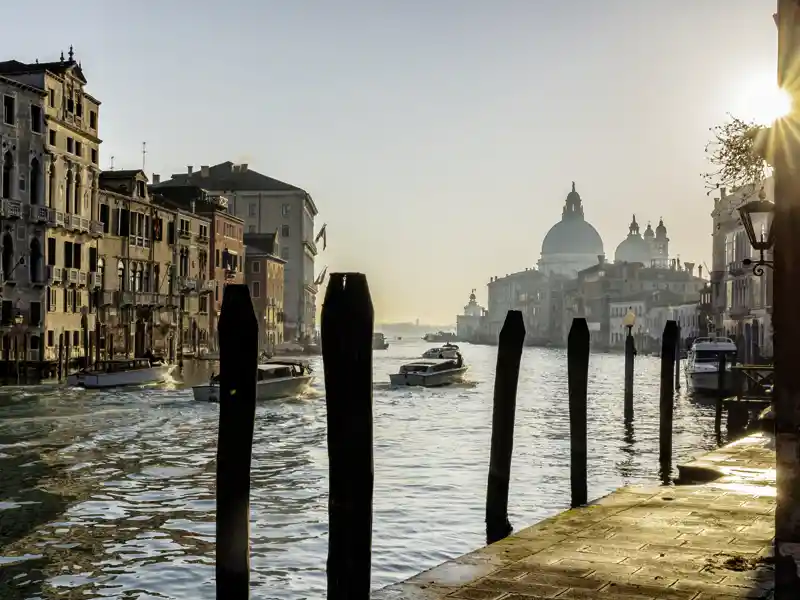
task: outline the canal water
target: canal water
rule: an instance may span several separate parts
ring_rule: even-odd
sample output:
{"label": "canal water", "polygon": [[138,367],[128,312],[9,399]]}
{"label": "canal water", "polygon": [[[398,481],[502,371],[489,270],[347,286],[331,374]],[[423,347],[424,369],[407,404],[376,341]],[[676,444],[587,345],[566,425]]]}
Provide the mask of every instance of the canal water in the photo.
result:
{"label": "canal water", "polygon": [[[196,363],[186,367],[183,381],[158,389],[93,392],[54,386],[0,389],[0,598],[66,598],[181,599],[214,598],[214,500],[217,405],[195,403],[186,384],[206,380],[211,364]],[[382,587],[481,546],[484,540],[484,507],[489,449],[495,347],[462,345],[470,370],[465,384],[436,390],[388,388],[388,374],[405,360],[418,357],[428,344],[404,340],[374,354],[375,476],[373,542],[373,588]],[[327,543],[327,469],[324,392],[321,364],[314,358],[318,380],[304,398],[261,404],[257,411],[251,494],[252,598],[324,598]],[[511,521],[516,530],[569,507],[569,446],[565,351],[526,347],[520,377],[510,500]],[[591,357],[589,387],[589,495],[594,499],[628,483],[658,480],[658,359],[637,358],[634,428],[627,431],[623,423],[623,356],[598,354]],[[714,448],[714,406],[680,394],[675,409],[675,451],[679,460]]]}

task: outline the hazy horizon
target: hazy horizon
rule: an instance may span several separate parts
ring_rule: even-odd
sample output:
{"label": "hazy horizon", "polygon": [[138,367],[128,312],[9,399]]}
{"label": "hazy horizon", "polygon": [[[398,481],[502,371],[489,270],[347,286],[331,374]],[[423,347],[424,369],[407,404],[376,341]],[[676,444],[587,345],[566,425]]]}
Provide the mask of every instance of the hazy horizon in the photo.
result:
{"label": "hazy horizon", "polygon": [[[232,1],[204,6],[182,0],[144,8],[88,0],[79,11],[64,11],[61,3],[9,4],[4,14],[8,23],[37,23],[37,36],[20,27],[8,31],[2,59],[54,60],[72,44],[89,82],[88,91],[100,100],[101,168],[141,168],[141,143],[147,141],[146,173],[170,174],[231,160],[310,191],[320,210],[316,228],[328,222],[328,249],[318,257],[317,270],[366,272],[379,322],[453,323],[473,287],[485,305],[487,280],[536,265],[544,233],[558,220],[572,180],[583,198],[586,216],[602,236],[608,258],[625,236],[633,212],[642,226],[664,217],[673,257],[710,265],[711,202],[702,181],[709,130],[729,112],[744,118],[757,117],[760,90],[775,83],[775,0],[685,0],[671,3],[624,0],[557,2],[449,0],[382,3],[348,0],[333,4],[311,0],[301,3]],[[52,10],[57,19],[41,18]]]}

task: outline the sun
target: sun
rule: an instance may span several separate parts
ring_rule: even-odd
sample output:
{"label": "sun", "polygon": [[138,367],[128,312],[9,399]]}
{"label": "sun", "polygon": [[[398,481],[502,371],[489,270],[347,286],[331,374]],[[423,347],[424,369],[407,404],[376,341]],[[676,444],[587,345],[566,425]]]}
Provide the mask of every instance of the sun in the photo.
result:
{"label": "sun", "polygon": [[757,125],[768,126],[790,113],[792,106],[792,98],[787,91],[778,87],[774,80],[755,80],[749,83],[743,95],[744,104],[741,118],[754,121]]}

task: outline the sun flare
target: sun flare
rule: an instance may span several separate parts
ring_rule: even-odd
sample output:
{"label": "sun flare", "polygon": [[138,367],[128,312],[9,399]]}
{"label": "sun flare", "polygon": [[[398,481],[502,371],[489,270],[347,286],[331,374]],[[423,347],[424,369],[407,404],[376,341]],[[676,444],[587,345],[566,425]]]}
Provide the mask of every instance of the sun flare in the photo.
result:
{"label": "sun flare", "polygon": [[790,113],[792,106],[792,98],[786,90],[780,88],[773,82],[759,82],[749,86],[745,95],[745,103],[742,118],[755,121],[757,125],[767,126]]}

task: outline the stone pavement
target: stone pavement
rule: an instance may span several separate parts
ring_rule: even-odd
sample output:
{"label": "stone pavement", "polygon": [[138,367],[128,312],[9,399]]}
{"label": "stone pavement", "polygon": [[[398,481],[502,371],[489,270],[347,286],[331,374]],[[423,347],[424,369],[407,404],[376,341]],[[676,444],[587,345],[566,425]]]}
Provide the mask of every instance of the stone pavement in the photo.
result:
{"label": "stone pavement", "polygon": [[517,533],[500,542],[434,568],[407,581],[373,592],[373,600],[430,600],[442,598],[472,600],[598,599],[619,600],[732,600],[740,598],[771,598],[773,585],[772,552],[775,503],[775,455],[771,437],[757,433],[679,467],[680,478],[687,484],[665,487],[626,487],[588,506],[570,510]]}

